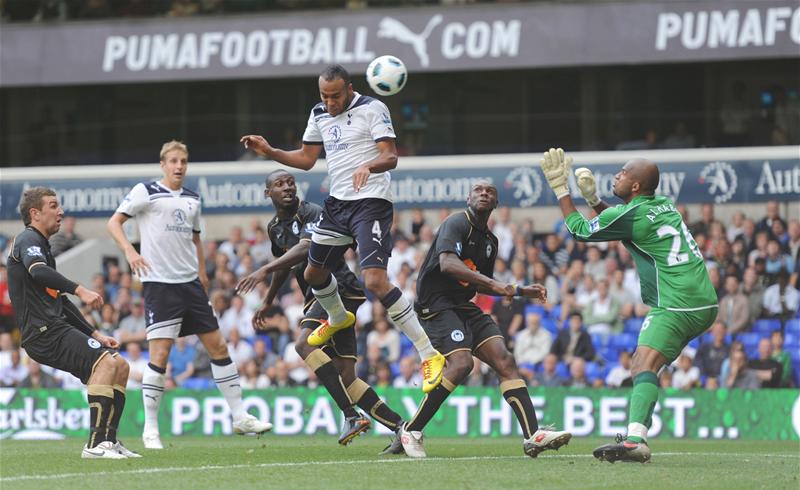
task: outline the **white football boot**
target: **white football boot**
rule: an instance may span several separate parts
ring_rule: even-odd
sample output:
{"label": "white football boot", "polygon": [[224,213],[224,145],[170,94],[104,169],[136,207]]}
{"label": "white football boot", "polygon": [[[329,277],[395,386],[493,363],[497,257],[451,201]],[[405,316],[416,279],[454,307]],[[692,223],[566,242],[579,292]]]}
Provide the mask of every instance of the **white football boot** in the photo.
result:
{"label": "white football boot", "polygon": [[427,456],[423,446],[423,441],[424,437],[422,431],[407,431],[404,424],[400,430],[400,440],[405,453],[412,458],[426,458]]}
{"label": "white football boot", "polygon": [[127,459],[127,457],[117,451],[115,444],[109,441],[104,441],[92,448],[88,448],[88,446],[84,445],[81,455],[82,459]]}
{"label": "white football boot", "polygon": [[547,426],[539,429],[529,438],[523,441],[523,447],[525,454],[533,458],[537,458],[538,454],[546,450],[557,450],[561,447],[568,444],[572,436],[571,433],[564,431],[555,431],[552,426]]}
{"label": "white football boot", "polygon": [[159,433],[155,431],[147,431],[143,433],[142,438],[144,445],[145,449],[152,449],[159,450],[163,448]]}
{"label": "white football boot", "polygon": [[245,416],[233,423],[233,429],[236,434],[242,435],[251,433],[260,434],[270,431],[274,425],[268,422],[263,422],[251,414],[246,414]]}

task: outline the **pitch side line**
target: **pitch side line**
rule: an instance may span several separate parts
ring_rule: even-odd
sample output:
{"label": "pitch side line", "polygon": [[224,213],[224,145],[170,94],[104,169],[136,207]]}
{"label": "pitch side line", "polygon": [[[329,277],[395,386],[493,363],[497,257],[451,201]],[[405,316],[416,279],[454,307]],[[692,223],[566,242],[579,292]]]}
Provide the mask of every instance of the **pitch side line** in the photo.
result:
{"label": "pitch side line", "polygon": [[[23,475],[0,478],[0,483],[4,482],[53,480],[91,476],[103,476],[149,474],[186,471],[227,470],[229,469],[307,467],[310,462],[288,462],[284,463],[267,463],[249,464],[193,466],[181,467],[145,468],[132,470],[105,471],[77,473],[66,473],[47,475]],[[405,463],[427,463],[500,460],[528,460],[527,456],[475,456],[473,457],[457,457],[447,458],[437,457],[421,459],[379,459],[312,462],[315,466],[328,465],[392,464]],[[696,452],[667,452],[654,454],[657,458],[662,457],[685,456],[693,455],[715,457],[738,457],[781,458],[796,459],[800,458],[800,454],[742,453]],[[538,459],[551,459],[592,458],[591,454],[554,454],[544,456]]]}

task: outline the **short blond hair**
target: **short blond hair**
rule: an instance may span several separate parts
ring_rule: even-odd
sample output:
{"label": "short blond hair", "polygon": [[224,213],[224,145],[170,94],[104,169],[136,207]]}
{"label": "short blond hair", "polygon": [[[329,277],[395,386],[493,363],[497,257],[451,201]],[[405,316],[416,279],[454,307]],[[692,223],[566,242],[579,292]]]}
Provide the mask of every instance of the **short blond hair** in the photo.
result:
{"label": "short blond hair", "polygon": [[160,153],[160,161],[164,161],[165,157],[167,153],[174,150],[178,150],[182,151],[186,154],[188,159],[188,150],[187,146],[183,143],[176,140],[172,140],[163,144]]}

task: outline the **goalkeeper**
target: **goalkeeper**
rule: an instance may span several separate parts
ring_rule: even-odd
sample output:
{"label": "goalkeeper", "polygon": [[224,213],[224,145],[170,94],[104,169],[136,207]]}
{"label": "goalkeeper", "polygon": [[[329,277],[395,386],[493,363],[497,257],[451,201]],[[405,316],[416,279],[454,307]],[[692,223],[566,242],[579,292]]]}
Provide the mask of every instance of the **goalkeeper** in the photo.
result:
{"label": "goalkeeper", "polygon": [[647,441],[647,430],[651,426],[653,411],[658,398],[658,373],[661,368],[675,360],[687,343],[707,330],[717,316],[718,300],[705,268],[703,256],[670,198],[654,195],[659,182],[659,169],[654,163],[644,159],[634,159],[627,162],[615,177],[613,193],[625,202],[612,208],[597,197],[595,179],[590,169],[580,168],[575,171],[577,185],[587,202],[599,215],[587,221],[577,210],[569,194],[568,181],[572,160],[560,149],[549,149],[540,161],[543,173],[556,195],[568,229],[576,240],[590,242],[620,240],[634,258],[640,279],[642,300],[651,308],[642,325],[632,365],[633,389],[630,397],[627,436],[618,435],[616,443],[598,447],[593,454],[600,460],[614,462],[619,460],[646,463],[652,456]]}

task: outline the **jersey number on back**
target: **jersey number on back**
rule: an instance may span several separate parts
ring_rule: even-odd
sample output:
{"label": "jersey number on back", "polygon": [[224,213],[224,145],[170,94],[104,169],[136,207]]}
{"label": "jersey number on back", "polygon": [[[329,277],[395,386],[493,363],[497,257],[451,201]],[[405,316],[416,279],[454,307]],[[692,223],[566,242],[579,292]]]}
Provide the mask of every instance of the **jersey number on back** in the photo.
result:
{"label": "jersey number on back", "polygon": [[[667,266],[673,266],[678,265],[686,262],[690,259],[688,253],[680,253],[681,245],[681,233],[673,227],[669,225],[664,225],[658,228],[657,233],[658,237],[661,238],[669,235],[673,237],[671,249],[667,258]],[[683,236],[690,251],[698,258],[702,260],[702,256],[692,235],[683,221],[681,225]]]}

